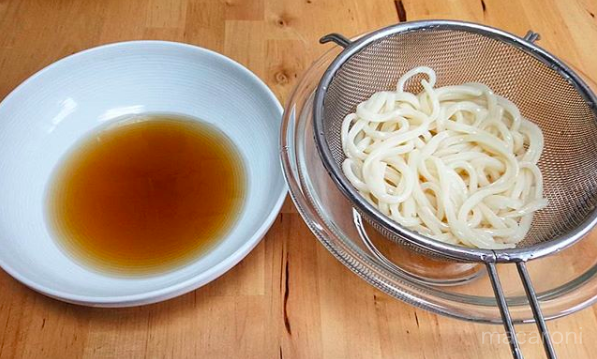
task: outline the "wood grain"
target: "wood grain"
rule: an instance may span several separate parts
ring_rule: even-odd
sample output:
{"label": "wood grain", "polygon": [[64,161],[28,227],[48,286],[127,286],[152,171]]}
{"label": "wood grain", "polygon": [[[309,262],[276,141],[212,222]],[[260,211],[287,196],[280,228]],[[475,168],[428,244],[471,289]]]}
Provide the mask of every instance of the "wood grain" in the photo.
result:
{"label": "wood grain", "polygon": [[[241,263],[217,281],[189,294],[160,304],[128,309],[91,309],[62,303],[32,292],[0,270],[0,358],[386,358],[510,358],[507,344],[485,343],[481,332],[502,332],[501,327],[475,324],[437,316],[395,300],[372,288],[337,262],[312,236],[291,203],[287,201],[275,224],[261,244]],[[0,4],[0,99],[5,96],[24,79],[57,59],[87,48],[110,42],[140,39],[160,39],[187,42],[221,52],[245,65],[267,82],[281,101],[285,101],[303,72],[327,47],[317,44],[318,37],[330,32],[339,32],[351,36],[400,21],[430,18],[449,18],[480,22],[521,34],[530,28],[542,34],[541,46],[597,79],[597,3],[593,0],[450,0],[379,0],[375,1],[341,0],[127,0],[82,1],[70,0],[2,0]],[[562,358],[593,358],[597,349],[597,319],[594,307],[548,324],[553,331],[582,333],[582,341],[557,345],[557,350]],[[542,349],[539,343],[528,342],[522,346],[527,358],[542,358]],[[535,333],[534,326],[522,326],[522,332]]]}

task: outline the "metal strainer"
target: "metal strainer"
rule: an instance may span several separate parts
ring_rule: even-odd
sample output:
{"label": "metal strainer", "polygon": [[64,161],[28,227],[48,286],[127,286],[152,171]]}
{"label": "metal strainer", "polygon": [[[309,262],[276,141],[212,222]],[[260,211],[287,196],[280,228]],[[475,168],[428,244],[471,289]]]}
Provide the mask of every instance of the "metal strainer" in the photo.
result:
{"label": "metal strainer", "polygon": [[[557,252],[580,240],[597,223],[597,99],[584,82],[568,67],[552,55],[532,44],[539,36],[531,31],[523,38],[492,28],[476,24],[441,20],[404,23],[379,30],[352,42],[337,34],[330,34],[321,39],[322,43],[332,41],[345,48],[325,72],[317,89],[314,100],[314,126],[315,138],[322,161],[335,183],[365,219],[386,237],[420,253],[449,260],[482,262],[486,264],[514,357],[522,358],[505,297],[496,270],[496,263],[516,263],[548,356],[556,358],[525,262]],[[536,213],[531,231],[515,250],[483,250],[445,244],[405,228],[384,215],[362,197],[343,174],[341,167],[344,157],[341,142],[341,125],[344,117],[375,92],[394,88],[399,77],[414,67],[423,65],[433,68],[437,74],[437,86],[453,85],[469,82],[481,82],[515,103],[523,116],[539,125],[544,134],[545,146],[539,165],[544,177],[544,193],[549,202],[548,207]],[[421,89],[417,78],[407,84],[407,91],[418,93]]]}

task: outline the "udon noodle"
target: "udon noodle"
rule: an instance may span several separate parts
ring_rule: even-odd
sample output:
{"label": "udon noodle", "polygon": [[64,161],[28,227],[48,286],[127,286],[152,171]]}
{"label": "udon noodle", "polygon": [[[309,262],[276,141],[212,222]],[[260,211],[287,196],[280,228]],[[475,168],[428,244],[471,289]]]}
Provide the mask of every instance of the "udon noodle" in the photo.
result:
{"label": "udon noodle", "polygon": [[[371,203],[383,213],[405,227],[443,242],[487,249],[511,248],[524,239],[530,228],[534,212],[546,206],[548,201],[543,197],[543,179],[537,164],[543,148],[543,136],[539,127],[521,116],[519,109],[509,100],[493,93],[489,87],[480,83],[473,83],[435,88],[436,74],[430,67],[418,67],[409,71],[399,79],[396,90],[377,92],[356,107],[356,112],[347,115],[342,124],[342,145],[346,158],[342,165],[343,172],[354,187]],[[423,91],[418,95],[405,91],[405,83],[421,73],[427,78],[420,81]]]}

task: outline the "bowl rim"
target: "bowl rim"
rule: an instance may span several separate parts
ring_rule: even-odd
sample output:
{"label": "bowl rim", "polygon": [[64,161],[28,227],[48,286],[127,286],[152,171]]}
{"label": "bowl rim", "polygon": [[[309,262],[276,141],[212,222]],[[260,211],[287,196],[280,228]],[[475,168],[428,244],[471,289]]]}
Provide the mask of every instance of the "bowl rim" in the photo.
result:
{"label": "bowl rim", "polygon": [[[75,304],[100,307],[125,307],[149,304],[166,300],[192,291],[218,278],[237,264],[250,253],[266,234],[273,224],[281,209],[287,194],[287,185],[280,167],[279,175],[282,185],[280,193],[272,193],[275,200],[274,204],[261,225],[242,245],[220,262],[206,270],[187,279],[161,288],[131,295],[112,295],[104,296],[75,294],[51,288],[41,284],[17,271],[0,258],[0,268],[21,283],[38,292],[59,300]],[[190,50],[209,57],[217,61],[232,67],[241,72],[243,78],[260,88],[267,99],[271,101],[281,121],[283,112],[283,107],[271,89],[255,74],[243,65],[220,53],[204,48],[190,44],[178,42],[157,40],[134,40],[104,44],[89,48],[62,58],[42,68],[15,87],[0,103],[0,111],[29,84],[37,80],[45,74],[80,58],[101,53],[109,49],[127,48],[139,46]]]}

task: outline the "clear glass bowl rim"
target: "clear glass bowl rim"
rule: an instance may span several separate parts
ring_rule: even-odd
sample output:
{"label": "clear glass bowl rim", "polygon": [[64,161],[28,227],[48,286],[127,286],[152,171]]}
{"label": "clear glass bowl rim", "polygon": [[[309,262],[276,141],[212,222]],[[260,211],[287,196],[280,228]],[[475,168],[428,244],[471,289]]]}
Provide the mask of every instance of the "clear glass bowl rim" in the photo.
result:
{"label": "clear glass bowl rim", "polygon": [[[464,300],[456,300],[454,293],[447,293],[438,288],[433,288],[407,278],[398,278],[375,259],[359,251],[342,233],[338,233],[329,227],[320,215],[308,196],[304,193],[306,186],[302,184],[297,168],[296,130],[300,116],[296,116],[304,109],[296,105],[306,101],[316,88],[321,74],[338,54],[338,47],[334,47],[319,58],[303,73],[286,104],[281,129],[280,148],[283,171],[289,187],[291,197],[299,213],[311,231],[325,248],[339,261],[370,284],[391,296],[412,305],[435,313],[468,321],[497,324],[502,322],[497,306],[477,303]],[[569,283],[568,289],[554,290],[555,294],[540,300],[546,319],[554,319],[574,313],[597,302],[597,265]],[[514,321],[518,323],[530,323],[534,321],[531,309],[526,305],[511,308]]]}

